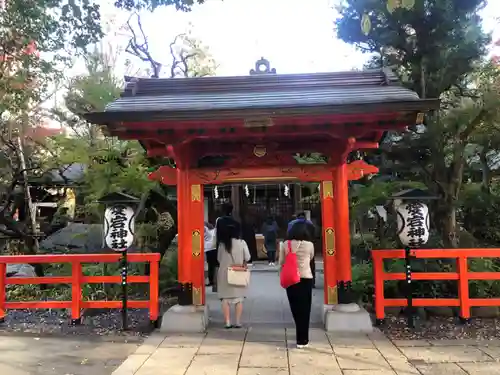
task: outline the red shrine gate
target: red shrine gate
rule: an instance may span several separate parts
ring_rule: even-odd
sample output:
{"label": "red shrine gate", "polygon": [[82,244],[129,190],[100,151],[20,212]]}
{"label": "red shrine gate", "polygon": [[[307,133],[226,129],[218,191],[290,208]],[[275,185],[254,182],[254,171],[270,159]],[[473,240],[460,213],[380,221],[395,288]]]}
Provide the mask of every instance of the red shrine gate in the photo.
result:
{"label": "red shrine gate", "polygon": [[[149,177],[177,187],[178,211],[178,270],[183,292],[180,305],[205,305],[203,234],[204,222],[203,185],[255,181],[283,182],[314,181],[321,183],[321,199],[325,288],[324,305],[351,303],[351,261],[349,225],[348,181],[379,170],[361,161],[346,164],[351,151],[376,148],[386,131],[397,130],[416,124],[424,112],[438,107],[438,99],[419,99],[417,94],[402,87],[390,71],[380,70],[353,72],[278,75],[263,58],[248,77],[213,77],[174,79],[141,79],[126,77],[127,85],[121,97],[108,105],[104,112],[86,114],[90,122],[105,125],[109,133],[122,139],[138,139],[146,149],[148,156],[164,156],[172,162],[161,167]],[[324,154],[326,164],[299,165],[293,155],[312,152]]]}

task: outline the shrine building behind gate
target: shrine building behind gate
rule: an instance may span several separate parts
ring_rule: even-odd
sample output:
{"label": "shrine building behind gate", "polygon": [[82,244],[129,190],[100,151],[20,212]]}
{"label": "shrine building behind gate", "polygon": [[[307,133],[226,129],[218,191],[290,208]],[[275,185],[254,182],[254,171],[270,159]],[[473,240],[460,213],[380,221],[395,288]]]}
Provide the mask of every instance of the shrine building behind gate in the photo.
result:
{"label": "shrine building behind gate", "polygon": [[[272,183],[319,182],[322,220],[322,250],[324,262],[324,321],[327,329],[349,328],[370,330],[371,326],[369,315],[353,303],[350,247],[348,181],[360,178],[369,173],[375,173],[378,169],[359,160],[347,164],[348,156],[352,151],[376,149],[386,131],[397,131],[421,121],[423,112],[438,108],[440,102],[435,99],[420,99],[416,93],[403,87],[390,70],[351,71],[347,72],[278,75],[265,60],[259,60],[249,76],[169,79],[127,78],[127,85],[120,98],[109,104],[104,112],[89,113],[85,116],[90,122],[106,126],[108,133],[121,139],[138,139],[147,150],[147,156],[162,156],[171,160],[151,174],[152,178],[177,187],[178,213],[178,270],[182,293],[178,305],[165,314],[163,321],[164,327],[190,331],[204,329],[207,315],[205,299],[203,245],[204,203],[203,196],[204,186],[237,183],[267,182]],[[299,164],[294,156],[298,153],[321,153],[327,162],[320,164]]]}

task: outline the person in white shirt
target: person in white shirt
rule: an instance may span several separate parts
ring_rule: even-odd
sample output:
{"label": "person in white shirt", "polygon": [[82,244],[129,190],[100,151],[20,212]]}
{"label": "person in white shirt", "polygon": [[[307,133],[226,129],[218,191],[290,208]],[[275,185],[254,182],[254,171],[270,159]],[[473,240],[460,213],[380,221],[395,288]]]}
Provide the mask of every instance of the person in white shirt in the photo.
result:
{"label": "person in white shirt", "polygon": [[208,282],[205,286],[213,286],[215,279],[215,272],[218,265],[217,257],[217,253],[215,239],[215,228],[209,223],[205,221],[204,230],[204,248],[205,258],[207,262],[208,266]]}

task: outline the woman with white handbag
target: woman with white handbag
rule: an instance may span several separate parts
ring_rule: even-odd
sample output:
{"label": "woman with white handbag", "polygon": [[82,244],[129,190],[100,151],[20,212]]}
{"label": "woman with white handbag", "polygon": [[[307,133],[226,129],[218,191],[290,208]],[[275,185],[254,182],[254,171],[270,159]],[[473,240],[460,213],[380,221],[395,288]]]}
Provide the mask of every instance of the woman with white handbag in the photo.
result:
{"label": "woman with white handbag", "polygon": [[[235,221],[229,224],[219,227],[216,233],[218,248],[218,255],[219,269],[217,275],[217,288],[218,296],[221,300],[223,313],[225,322],[225,328],[241,328],[241,318],[243,311],[243,301],[246,295],[250,280],[250,272],[247,267],[247,263],[251,258],[248,246],[241,238],[241,225]],[[235,324],[231,324],[231,305],[235,305]]]}

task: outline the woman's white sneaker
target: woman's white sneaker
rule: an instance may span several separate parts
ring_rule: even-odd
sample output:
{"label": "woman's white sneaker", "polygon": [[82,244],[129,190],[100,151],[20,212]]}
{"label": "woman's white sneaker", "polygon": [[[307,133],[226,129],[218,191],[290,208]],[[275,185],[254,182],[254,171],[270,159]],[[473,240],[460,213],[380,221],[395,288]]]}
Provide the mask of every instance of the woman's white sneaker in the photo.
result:
{"label": "woman's white sneaker", "polygon": [[296,345],[297,349],[303,349],[309,347],[309,344],[301,345],[298,344]]}

